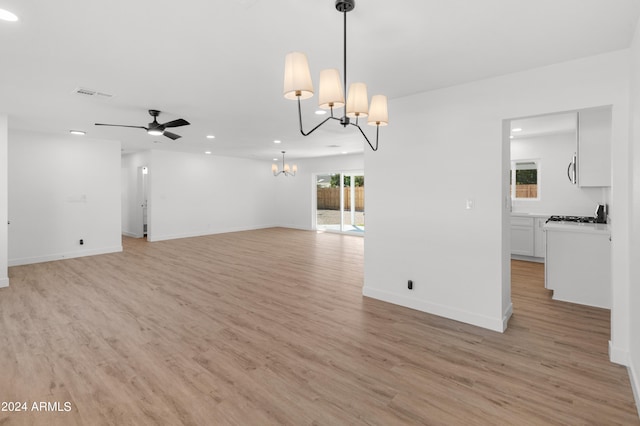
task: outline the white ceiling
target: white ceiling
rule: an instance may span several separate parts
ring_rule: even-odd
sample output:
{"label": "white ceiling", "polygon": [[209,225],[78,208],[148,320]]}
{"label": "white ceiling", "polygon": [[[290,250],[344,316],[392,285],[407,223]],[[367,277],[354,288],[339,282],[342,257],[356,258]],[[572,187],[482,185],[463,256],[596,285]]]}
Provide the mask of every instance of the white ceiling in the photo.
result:
{"label": "white ceiling", "polygon": [[[544,115],[512,120],[510,123],[512,139],[517,139],[562,133],[577,132],[577,112],[567,112],[565,113],[560,113]],[[514,131],[514,129],[520,129],[520,131]]]}
{"label": "white ceiling", "polygon": [[[283,64],[286,53],[297,49],[308,54],[315,84],[321,68],[342,67],[342,15],[335,11],[334,0],[194,0],[183,2],[164,0],[57,0],[0,0],[0,8],[11,10],[21,18],[17,23],[0,22],[0,110],[9,114],[11,128],[66,134],[70,128],[85,130],[88,137],[121,140],[125,152],[154,148],[183,150],[270,160],[284,148],[289,159],[363,151],[361,135],[331,122],[306,139],[297,130],[297,104],[282,97]],[[360,0],[348,15],[348,81],[365,81],[371,94],[384,93],[391,99],[415,93],[625,48],[629,45],[640,10],[638,0]],[[151,121],[147,109],[163,110],[159,122],[185,117],[192,125],[173,130],[184,137],[175,142],[163,137],[153,137],[138,129],[95,127],[94,122],[144,125]],[[312,114],[318,97],[305,101],[305,126],[307,130],[321,119]],[[71,92],[78,86],[114,95],[107,100],[80,96]],[[391,106],[389,125],[393,126],[394,112]],[[204,138],[208,133],[217,136],[213,141]],[[275,138],[284,141],[281,145],[272,144]]]}

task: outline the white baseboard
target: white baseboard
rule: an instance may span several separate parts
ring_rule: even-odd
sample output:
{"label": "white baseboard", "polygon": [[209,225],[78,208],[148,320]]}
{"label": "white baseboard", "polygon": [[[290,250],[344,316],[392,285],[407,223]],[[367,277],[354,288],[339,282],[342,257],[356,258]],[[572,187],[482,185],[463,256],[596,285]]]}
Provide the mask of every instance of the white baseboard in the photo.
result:
{"label": "white baseboard", "polygon": [[362,295],[387,302],[447,318],[499,332],[503,332],[506,325],[508,311],[504,319],[499,317],[494,318],[433,303],[421,300],[418,300],[400,295],[381,290],[371,288],[364,286]]}
{"label": "white baseboard", "polygon": [[511,254],[511,259],[516,260],[520,260],[532,262],[541,263],[545,263],[545,259],[544,258],[528,256],[513,254]]}
{"label": "white baseboard", "polygon": [[119,252],[123,251],[122,245],[119,246],[97,249],[85,250],[63,253],[59,253],[48,255],[38,256],[25,258],[11,259],[8,260],[8,266],[16,266],[39,263],[74,258],[97,255]]}
{"label": "white baseboard", "polygon": [[142,234],[138,234],[125,231],[121,231],[122,235],[133,238],[142,238],[145,236]]}
{"label": "white baseboard", "polygon": [[355,237],[364,238],[365,236],[364,232],[344,232],[337,230],[330,230],[326,229],[328,230],[315,230],[315,232],[320,233],[326,233],[340,235],[354,236]]}
{"label": "white baseboard", "polygon": [[622,349],[614,346],[610,340],[609,342],[609,357],[611,362],[622,365],[627,367],[627,369],[631,385],[639,418],[640,416],[640,377],[637,369],[629,356],[628,351]]}
{"label": "white baseboard", "polygon": [[636,408],[638,412],[638,416],[640,417],[640,376],[638,376],[639,371],[635,369],[633,362],[630,362],[628,367],[629,375],[634,397],[635,398]]}
{"label": "white baseboard", "polygon": [[234,227],[217,230],[205,231],[198,231],[190,233],[186,233],[163,235],[158,236],[153,234],[153,232],[147,234],[148,241],[153,242],[163,241],[177,239],[198,237],[226,233],[238,232],[256,230],[261,229],[265,229],[275,227],[275,225],[258,225],[260,226],[244,227]]}
{"label": "white baseboard", "polygon": [[503,316],[503,320],[502,331],[503,333],[507,328],[509,319],[510,319],[513,313],[513,307],[512,303],[509,303],[509,305],[506,310]]}
{"label": "white baseboard", "polygon": [[1,278],[0,281],[0,288],[10,287],[9,286],[9,278]]}
{"label": "white baseboard", "polygon": [[366,237],[364,232],[355,233],[357,232],[344,232],[337,230],[320,230],[302,226],[294,225],[280,224],[282,225],[276,225],[276,227],[299,230],[316,232],[317,233],[327,233],[341,235],[346,235],[358,237],[362,238]]}
{"label": "white baseboard", "polygon": [[622,349],[613,345],[612,341],[609,341],[609,358],[612,363],[614,363],[625,366],[629,366],[629,362],[628,351]]}
{"label": "white baseboard", "polygon": [[300,230],[307,231],[316,231],[312,229],[303,226],[293,225],[281,224],[279,225],[275,225],[275,227],[285,228],[290,229]]}

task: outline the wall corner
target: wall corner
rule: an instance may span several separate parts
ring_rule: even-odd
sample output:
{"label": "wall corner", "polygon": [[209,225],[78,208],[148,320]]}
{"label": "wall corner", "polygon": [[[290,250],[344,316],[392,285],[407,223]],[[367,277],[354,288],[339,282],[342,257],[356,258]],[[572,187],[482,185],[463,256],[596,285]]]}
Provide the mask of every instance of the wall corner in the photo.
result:
{"label": "wall corner", "polygon": [[609,341],[609,358],[612,363],[614,363],[625,366],[629,366],[629,356],[628,351],[622,348],[617,346],[611,341]]}

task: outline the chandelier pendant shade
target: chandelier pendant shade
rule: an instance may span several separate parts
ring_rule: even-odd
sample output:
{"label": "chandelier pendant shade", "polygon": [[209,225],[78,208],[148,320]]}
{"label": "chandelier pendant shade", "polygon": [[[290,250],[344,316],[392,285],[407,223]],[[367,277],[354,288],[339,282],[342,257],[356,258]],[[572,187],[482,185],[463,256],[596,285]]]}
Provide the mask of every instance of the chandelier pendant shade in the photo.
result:
{"label": "chandelier pendant shade", "polygon": [[347,110],[346,115],[351,118],[366,117],[368,114],[368,101],[367,88],[365,83],[358,82],[350,84],[347,101]]}
{"label": "chandelier pendant shade", "polygon": [[285,151],[281,151],[282,155],[282,170],[278,170],[278,165],[275,163],[272,164],[272,172],[275,177],[281,174],[285,176],[295,176],[298,170],[297,165],[294,164],[290,167],[288,163],[285,163]]}
{"label": "chandelier pendant shade", "polygon": [[339,71],[334,68],[332,69],[326,69],[321,71],[319,85],[319,107],[323,109],[339,108],[343,107],[345,103],[344,94],[340,80]]}
{"label": "chandelier pendant shade", "polygon": [[369,108],[368,123],[369,125],[382,126],[388,126],[388,117],[387,100],[386,96],[382,95],[376,95],[372,97],[370,109]]}
{"label": "chandelier pendant shade", "polygon": [[314,92],[310,71],[306,54],[299,52],[292,52],[287,55],[285,61],[284,96],[288,99],[306,99],[312,97]]}
{"label": "chandelier pendant shade", "polygon": [[[359,82],[352,83],[347,91],[347,40],[346,35],[347,13],[355,8],[355,0],[336,0],[335,5],[337,11],[343,13],[344,28],[343,83],[342,85],[338,69],[325,69],[320,72],[318,103],[319,108],[330,110],[331,115],[307,132],[303,130],[301,100],[307,99],[313,96],[314,90],[306,54],[299,52],[292,52],[286,55],[285,62],[284,85],[283,95],[286,99],[297,100],[298,104],[299,126],[302,136],[307,136],[330,120],[337,120],[344,127],[351,125],[357,127],[360,132],[373,151],[377,151],[378,145],[379,127],[388,125],[388,118],[387,97],[383,95],[374,95],[369,103],[366,84]],[[372,126],[376,126],[376,134],[375,145],[371,143],[359,124],[359,118],[368,117],[367,123]],[[334,110],[345,107],[344,115],[340,117],[334,116]],[[350,121],[355,118],[355,122]]]}

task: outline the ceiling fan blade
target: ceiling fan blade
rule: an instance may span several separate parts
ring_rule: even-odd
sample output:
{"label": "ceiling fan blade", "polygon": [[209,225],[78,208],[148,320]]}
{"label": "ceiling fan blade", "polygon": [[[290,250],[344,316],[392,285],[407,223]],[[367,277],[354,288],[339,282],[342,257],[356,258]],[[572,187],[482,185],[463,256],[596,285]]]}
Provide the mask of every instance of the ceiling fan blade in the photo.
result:
{"label": "ceiling fan blade", "polygon": [[119,127],[136,128],[140,128],[145,130],[149,130],[146,127],[142,126],[135,126],[125,125],[111,124],[95,123],[96,126],[106,126]]}
{"label": "ceiling fan blade", "polygon": [[163,126],[167,128],[170,127],[176,127],[188,125],[190,124],[189,122],[183,119],[178,119],[163,124]]}
{"label": "ceiling fan blade", "polygon": [[173,140],[175,140],[179,138],[181,138],[181,136],[167,131],[164,131],[163,135]]}

